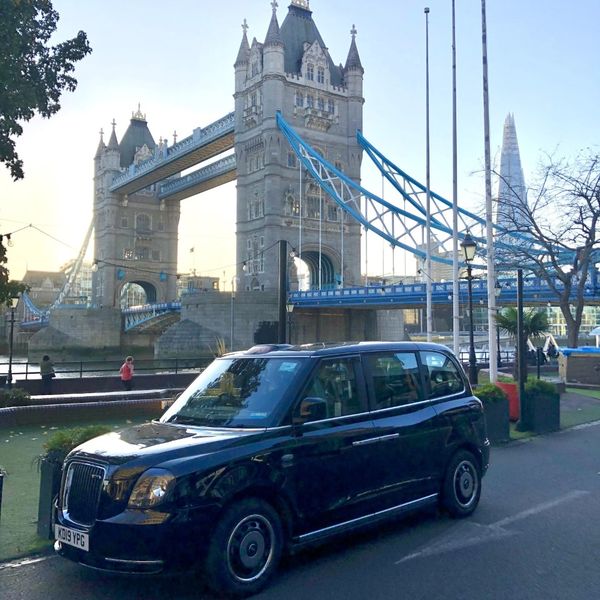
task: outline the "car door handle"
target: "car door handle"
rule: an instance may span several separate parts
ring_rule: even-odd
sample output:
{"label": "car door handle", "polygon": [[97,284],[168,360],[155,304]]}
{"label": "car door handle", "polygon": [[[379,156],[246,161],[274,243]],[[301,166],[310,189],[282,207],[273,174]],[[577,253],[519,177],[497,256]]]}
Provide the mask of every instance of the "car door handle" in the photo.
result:
{"label": "car door handle", "polygon": [[369,438],[364,440],[360,440],[353,442],[352,446],[360,446],[377,443],[390,440],[392,439],[396,439],[400,437],[400,433],[393,433],[395,434],[390,434],[382,436],[378,436],[373,438]]}
{"label": "car door handle", "polygon": [[284,454],[281,458],[281,464],[283,468],[288,468],[293,466],[294,462],[294,454]]}

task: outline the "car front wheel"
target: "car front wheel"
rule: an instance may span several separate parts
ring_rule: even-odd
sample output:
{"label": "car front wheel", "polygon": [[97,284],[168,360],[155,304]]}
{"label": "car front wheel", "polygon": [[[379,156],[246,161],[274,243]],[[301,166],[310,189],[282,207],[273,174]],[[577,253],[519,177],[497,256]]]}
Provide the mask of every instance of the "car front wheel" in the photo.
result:
{"label": "car front wheel", "polygon": [[460,450],[454,454],[448,465],[445,475],[442,491],[442,505],[452,517],[457,518],[466,517],[473,513],[479,502],[481,491],[481,472],[478,461],[472,453],[466,450]]}
{"label": "car front wheel", "polygon": [[240,597],[256,593],[264,587],[277,568],[282,550],[282,530],[280,518],[275,510],[267,503],[259,499],[246,499],[230,506],[223,515],[215,528],[210,542],[206,565],[206,576],[210,587],[217,592]]}

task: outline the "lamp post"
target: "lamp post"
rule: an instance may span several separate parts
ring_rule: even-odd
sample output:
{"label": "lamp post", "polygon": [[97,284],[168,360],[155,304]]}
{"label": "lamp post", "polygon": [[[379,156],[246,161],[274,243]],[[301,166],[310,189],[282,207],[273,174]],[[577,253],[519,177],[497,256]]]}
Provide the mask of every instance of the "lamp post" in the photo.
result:
{"label": "lamp post", "polygon": [[[502,365],[501,357],[500,336],[500,330],[496,321],[496,331],[497,353],[497,364],[498,370]],[[499,299],[502,289],[502,287],[499,281],[496,281],[494,290],[496,299]],[[499,314],[499,308],[496,308],[496,314]]]}
{"label": "lamp post", "polygon": [[235,311],[235,291],[240,279],[236,276],[233,276],[231,280],[231,295],[230,318],[230,351],[233,351],[234,347],[234,333]]}
{"label": "lamp post", "polygon": [[461,248],[464,260],[467,265],[468,297],[469,323],[469,361],[468,376],[471,384],[478,384],[476,359],[474,341],[473,309],[472,294],[472,267],[471,263],[474,259],[477,247],[476,243],[468,231],[461,243]]}
{"label": "lamp post", "polygon": [[6,387],[11,390],[12,386],[12,372],[13,350],[14,331],[15,313],[15,308],[18,302],[18,296],[10,297],[10,306],[11,312],[10,323],[9,346],[9,356],[8,371],[6,381]]}
{"label": "lamp post", "polygon": [[294,304],[288,301],[286,305],[286,309],[288,318],[288,328],[287,343],[292,343],[292,315],[294,308]]}

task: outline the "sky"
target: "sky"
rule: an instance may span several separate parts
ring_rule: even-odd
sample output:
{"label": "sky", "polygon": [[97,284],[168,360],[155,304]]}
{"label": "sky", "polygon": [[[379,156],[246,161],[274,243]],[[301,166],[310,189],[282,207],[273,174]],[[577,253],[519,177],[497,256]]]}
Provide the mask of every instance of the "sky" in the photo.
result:
{"label": "sky", "polygon": [[[228,0],[222,3],[193,0],[53,0],[61,18],[53,42],[58,43],[84,30],[94,51],[76,65],[77,91],[63,95],[61,111],[50,119],[35,118],[25,125],[16,147],[24,163],[25,179],[14,183],[7,169],[0,165],[0,234],[14,232],[7,265],[13,278],[20,279],[27,270],[55,270],[78,253],[92,216],[93,160],[102,128],[107,141],[114,117],[119,141],[139,103],[155,140],[187,136],[233,110],[234,64],[242,36],[241,23],[247,18],[249,39],[264,41],[272,11],[270,0]],[[487,0],[487,31],[492,162],[498,167],[504,119],[509,112],[514,114],[526,183],[531,184],[546,155],[571,158],[586,147],[598,147],[600,136],[600,72],[598,68],[597,25],[600,20],[600,0]],[[364,135],[387,156],[417,180],[425,182],[425,6],[429,7],[430,140],[432,190],[452,198],[452,111],[451,0],[310,0],[313,17],[335,63],[345,63],[351,39],[350,30],[354,24],[358,32],[356,40],[364,70]],[[459,205],[478,210],[484,201],[484,154],[480,0],[456,0]],[[179,233],[179,271],[222,277],[228,283],[235,269],[235,182],[183,201]],[[389,271],[391,258],[369,241],[369,272]],[[364,167],[363,184],[377,194],[381,191],[381,178]],[[277,10],[279,23],[283,23],[289,2],[282,1]],[[402,260],[394,262],[396,274],[403,274]],[[404,260],[405,269],[410,270],[414,262]]]}

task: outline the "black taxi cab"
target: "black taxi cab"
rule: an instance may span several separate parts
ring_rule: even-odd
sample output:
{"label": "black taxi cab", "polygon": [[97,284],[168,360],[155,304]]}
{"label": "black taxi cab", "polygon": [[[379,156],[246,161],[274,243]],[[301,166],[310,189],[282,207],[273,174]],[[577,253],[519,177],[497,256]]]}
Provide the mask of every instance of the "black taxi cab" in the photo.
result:
{"label": "black taxi cab", "polygon": [[489,449],[482,404],[473,394],[460,364],[449,349],[441,345],[404,342],[366,342],[309,346],[265,345],[220,357],[207,367],[158,420],[98,437],[76,448],[66,459],[55,514],[55,550],[64,557],[98,569],[134,573],[153,573],[181,567],[201,568],[210,586],[218,592],[242,596],[258,592],[275,572],[282,553],[421,507],[437,504],[453,517],[469,516],[479,504],[482,477],[488,468]]}

